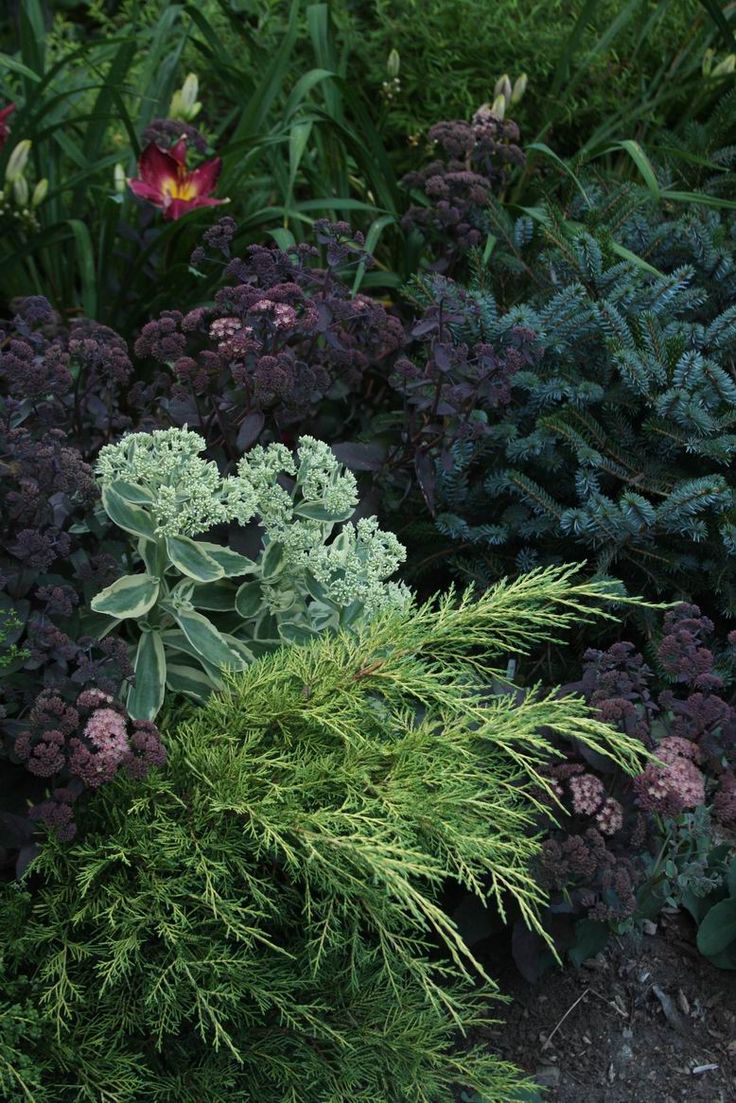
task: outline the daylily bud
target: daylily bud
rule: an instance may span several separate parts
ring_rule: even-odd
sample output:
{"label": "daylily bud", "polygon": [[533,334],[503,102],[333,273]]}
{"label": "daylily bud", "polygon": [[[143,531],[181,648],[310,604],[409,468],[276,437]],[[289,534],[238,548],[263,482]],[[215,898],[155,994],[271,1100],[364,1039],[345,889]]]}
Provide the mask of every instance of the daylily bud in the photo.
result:
{"label": "daylily bud", "polygon": [[703,56],[702,65],[702,74],[706,76],[710,75],[712,69],[715,56],[715,50],[711,48],[707,48]]}
{"label": "daylily bud", "polygon": [[393,48],[389,53],[386,67],[389,78],[394,79],[399,76],[400,66],[400,56],[397,49]]}
{"label": "daylily bud", "polygon": [[512,105],[518,103],[524,95],[528,84],[528,76],[523,72],[516,80],[513,87],[510,101]]}
{"label": "daylily bud", "polygon": [[506,106],[506,97],[502,94],[498,94],[494,100],[491,109],[493,115],[499,120],[503,120],[505,116]]}
{"label": "daylily bud", "polygon": [[711,72],[711,76],[715,78],[728,75],[736,71],[736,54],[729,54],[726,58],[717,65]]}
{"label": "daylily bud", "polygon": [[503,74],[497,81],[494,90],[494,99],[502,95],[507,103],[510,99],[512,94],[512,88],[510,79],[508,74]]}
{"label": "daylily bud", "polygon": [[5,177],[8,183],[12,183],[23,174],[27,163],[32,143],[30,139],[24,139],[17,144],[12,151],[6,167]]}
{"label": "daylily bud", "polygon": [[41,205],[45,199],[49,188],[48,178],[43,178],[38,181],[34,189],[31,199],[31,206],[35,208]]}
{"label": "daylily bud", "polygon": [[185,79],[181,91],[183,106],[190,111],[197,105],[198,87],[198,77],[193,73],[189,73]]}
{"label": "daylily bud", "polygon": [[14,178],[13,182],[13,190],[15,202],[19,207],[24,208],[28,205],[29,195],[29,189],[27,181],[25,177],[21,175]]}
{"label": "daylily bud", "polygon": [[127,186],[127,179],[124,167],[121,163],[116,163],[114,167],[114,190],[116,194],[124,194]]}
{"label": "daylily bud", "polygon": [[197,102],[198,88],[198,77],[193,73],[189,73],[185,79],[182,88],[175,91],[172,97],[169,113],[170,118],[190,122],[199,114],[202,104]]}

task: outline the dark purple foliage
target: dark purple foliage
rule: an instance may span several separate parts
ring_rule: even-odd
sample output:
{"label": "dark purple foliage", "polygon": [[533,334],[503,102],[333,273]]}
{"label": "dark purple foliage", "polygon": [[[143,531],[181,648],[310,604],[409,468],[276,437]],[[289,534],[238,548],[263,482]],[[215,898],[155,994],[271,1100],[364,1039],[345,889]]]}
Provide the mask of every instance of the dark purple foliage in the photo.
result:
{"label": "dark purple foliage", "polygon": [[647,840],[655,837],[658,816],[674,817],[705,804],[724,827],[736,825],[736,708],[725,687],[732,682],[732,648],[719,649],[713,643],[714,625],[696,606],[681,604],[666,614],[656,655],[657,675],[631,643],[619,642],[605,650],[590,649],[585,653],[583,679],[564,688],[569,692],[581,692],[602,718],[655,753],[663,765],[651,764],[633,781],[594,755],[566,747],[566,761],[549,769],[549,779],[566,813],[560,829],[552,827],[542,849],[539,870],[540,882],[554,894],[564,892],[579,912],[596,919],[623,919],[635,912],[634,890],[644,879],[645,867],[641,860]]}
{"label": "dark purple foliage", "polygon": [[[89,718],[77,707],[87,693],[103,694],[113,702],[131,671],[126,643],[112,634],[99,641],[87,610],[91,596],[120,573],[119,547],[105,543],[106,529],[93,517],[99,494],[91,469],[77,446],[78,439],[92,455],[106,439],[131,423],[119,409],[123,391],[130,393],[131,366],[124,341],[106,327],[82,319],[65,328],[43,298],[35,297],[20,302],[13,320],[0,337],[0,537],[0,613],[2,636],[0,733],[4,757],[26,766],[27,786],[8,794],[13,817],[19,807],[37,806],[37,816],[55,824],[66,835],[73,829],[70,801],[49,789],[64,790],[68,779],[77,779],[70,792],[108,774],[83,769],[84,726]],[[137,751],[132,732],[124,764],[135,772],[139,757],[150,753],[143,744]],[[7,853],[18,848],[3,836],[0,843]],[[13,823],[2,808],[0,823]],[[16,765],[12,775],[20,780],[24,775]]]}
{"label": "dark purple foliage", "polygon": [[446,268],[455,255],[483,243],[488,228],[482,211],[490,196],[503,188],[513,168],[524,164],[524,154],[519,145],[520,135],[518,126],[511,120],[501,120],[486,108],[481,108],[470,123],[456,120],[438,122],[429,130],[428,138],[442,153],[422,169],[405,175],[402,182],[406,188],[423,193],[427,205],[412,205],[404,215],[403,224],[408,229],[415,227],[438,246],[441,267]]}
{"label": "dark purple foliage", "polygon": [[[478,300],[441,276],[434,276],[422,289],[423,311],[408,332],[411,342],[396,360],[388,382],[401,399],[403,408],[394,436],[386,448],[385,475],[399,485],[403,476],[414,474],[430,511],[434,512],[434,491],[437,469],[449,469],[452,465],[451,451],[457,443],[478,441],[492,431],[500,411],[511,401],[515,373],[536,362],[535,334],[523,326],[511,326],[502,334],[488,335]],[[458,331],[471,335],[467,341],[458,339]]]}
{"label": "dark purple foliage", "polygon": [[[334,411],[334,423],[342,426],[370,376],[385,377],[405,338],[403,327],[381,304],[362,294],[353,295],[340,277],[347,265],[370,264],[361,235],[353,235],[346,223],[316,223],[316,238],[326,257],[326,267],[316,267],[319,249],[302,244],[287,250],[250,245],[244,257],[229,259],[224,274],[231,282],[216,292],[213,304],[184,313],[170,309],[144,327],[135,345],[136,355],[165,366],[170,372],[168,394],[161,403],[173,423],[200,428],[212,448],[231,462],[258,438],[287,440],[305,429],[319,435],[326,411]],[[223,219],[205,235],[207,246],[227,256],[234,231],[232,220]],[[208,254],[201,246],[194,259],[201,264]]]}
{"label": "dark purple foliage", "polygon": [[19,301],[13,320],[0,326],[0,393],[4,399],[4,417],[7,424],[17,426],[30,419],[39,432],[44,428],[64,431],[86,457],[94,455],[101,445],[134,426],[154,391],[132,380],[133,370],[125,341],[109,327],[87,319],[78,319],[65,326],[43,297],[34,296]]}

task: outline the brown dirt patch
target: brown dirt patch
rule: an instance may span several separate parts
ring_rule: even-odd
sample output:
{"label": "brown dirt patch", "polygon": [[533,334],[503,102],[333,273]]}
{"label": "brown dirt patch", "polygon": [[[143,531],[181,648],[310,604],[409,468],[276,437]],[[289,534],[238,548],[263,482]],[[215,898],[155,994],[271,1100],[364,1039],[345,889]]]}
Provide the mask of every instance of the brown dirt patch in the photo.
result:
{"label": "brown dirt patch", "polygon": [[581,968],[549,973],[536,987],[529,984],[516,973],[511,962],[500,970],[496,961],[493,970],[502,988],[515,1000],[505,1013],[506,1023],[489,1034],[488,1041],[494,1050],[549,1086],[545,1098],[550,1103],[726,1103],[736,1103],[736,973],[714,969],[694,948],[692,927],[685,916],[664,917],[652,936],[613,938],[606,950]]}

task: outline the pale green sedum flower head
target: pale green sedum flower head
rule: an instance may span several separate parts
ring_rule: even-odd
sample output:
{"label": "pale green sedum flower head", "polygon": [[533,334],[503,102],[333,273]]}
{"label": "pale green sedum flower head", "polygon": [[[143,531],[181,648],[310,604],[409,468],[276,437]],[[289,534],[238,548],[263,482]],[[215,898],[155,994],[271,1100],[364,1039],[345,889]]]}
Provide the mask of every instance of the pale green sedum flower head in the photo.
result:
{"label": "pale green sedum flower head", "polygon": [[[205,448],[205,442],[199,434],[188,430],[175,428],[147,433],[134,433],[123,438],[119,443],[105,446],[101,451],[96,466],[97,475],[103,485],[118,480],[136,483],[154,495],[150,510],[159,535],[181,535],[192,536],[206,531],[217,524],[238,518],[245,521],[248,508],[242,493],[234,494],[231,480],[222,479],[215,463],[200,457]],[[252,505],[247,520],[253,516]]]}
{"label": "pale green sedum flower head", "polygon": [[[199,434],[184,428],[131,434],[101,450],[96,471],[103,485],[119,480],[138,485],[151,494],[150,510],[158,535],[197,535],[220,523],[235,521],[246,526],[255,516],[264,530],[266,546],[277,543],[283,548],[284,570],[280,585],[266,589],[277,612],[290,586],[299,591],[304,574],[309,571],[336,605],[346,607],[358,601],[369,615],[387,607],[405,607],[412,597],[405,585],[387,581],[405,558],[405,550],[393,533],[381,531],[375,517],[348,522],[359,501],[355,475],[344,469],[328,445],[309,436],[301,437],[296,457],[282,443],[255,447],[239,461],[236,475],[222,478],[215,463],[202,457],[206,444]],[[304,510],[318,512],[318,517],[299,513]],[[294,486],[290,490],[278,480]]]}

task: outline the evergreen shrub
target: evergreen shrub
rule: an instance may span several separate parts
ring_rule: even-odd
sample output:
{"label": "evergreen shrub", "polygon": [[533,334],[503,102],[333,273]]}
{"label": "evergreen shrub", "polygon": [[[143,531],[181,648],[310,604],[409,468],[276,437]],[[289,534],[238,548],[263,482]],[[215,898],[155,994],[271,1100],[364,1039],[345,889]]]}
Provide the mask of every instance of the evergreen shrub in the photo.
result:
{"label": "evergreen shrub", "polygon": [[[475,279],[467,289],[437,274],[418,280],[413,291],[428,311],[452,317],[454,347],[463,349],[481,342],[503,354],[513,332],[531,333],[528,362],[511,376],[512,398],[499,409],[465,414],[469,429],[436,467],[436,522],[442,532],[463,545],[464,567],[482,579],[568,557],[573,546],[586,556],[597,575],[617,574],[637,592],[697,600],[709,611],[736,611],[736,500],[730,467],[736,446],[736,387],[731,353],[736,335],[736,300],[732,299],[733,219],[692,216],[669,222],[671,241],[657,228],[645,230],[647,210],[629,212],[614,236],[609,222],[589,228],[550,207],[540,213],[545,222],[540,250],[526,216],[516,225],[496,206],[502,256],[487,269],[477,263]],[[647,241],[664,270],[630,255],[637,239]]]}
{"label": "evergreen shrub", "polygon": [[[134,784],[121,775],[86,804],[84,838],[66,847],[51,837],[33,866],[34,897],[15,884],[4,891],[4,927],[11,932],[5,983],[13,998],[3,1021],[0,1052],[17,1067],[20,1081],[9,1088],[8,1103],[26,1099],[39,1079],[54,1103],[108,1099],[120,1103],[221,1103],[223,1098],[307,1103],[449,1101],[457,1088],[474,1091],[490,1103],[509,1103],[522,1083],[516,1071],[467,1038],[499,997],[491,980],[473,989],[479,969],[438,902],[448,878],[504,908],[514,899],[536,929],[543,896],[528,872],[539,845],[533,829],[542,794],[551,792],[543,773],[553,733],[580,740],[631,771],[637,768],[639,745],[594,718],[581,698],[556,694],[517,695],[492,691],[492,663],[589,616],[595,599],[616,596],[610,584],[576,583],[570,569],[548,569],[476,596],[447,596],[434,604],[383,612],[353,633],[328,636],[260,658],[222,692],[169,727],[167,766]],[[25,1036],[16,1026],[33,1002],[41,1021]]]}

